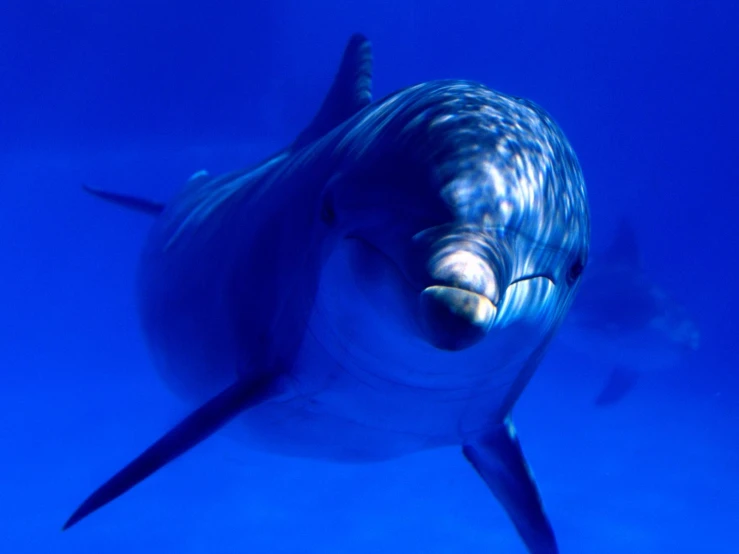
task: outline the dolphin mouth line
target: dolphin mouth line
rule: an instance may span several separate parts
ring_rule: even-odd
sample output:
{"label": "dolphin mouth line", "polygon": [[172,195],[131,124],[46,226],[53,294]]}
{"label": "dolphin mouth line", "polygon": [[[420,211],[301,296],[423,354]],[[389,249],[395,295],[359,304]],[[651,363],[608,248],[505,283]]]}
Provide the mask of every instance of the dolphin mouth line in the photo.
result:
{"label": "dolphin mouth line", "polygon": [[[461,293],[468,293],[480,295],[477,291],[442,282],[434,282],[424,283],[414,282],[394,259],[373,243],[363,237],[356,235],[347,235],[344,240],[353,240],[357,241],[365,247],[373,251],[378,254],[401,276],[403,281],[415,294],[419,295],[429,288],[442,288],[450,290],[455,290]],[[498,308],[502,301],[494,302],[488,298],[494,308]],[[516,280],[521,281],[539,276],[538,275],[530,277],[526,277]]]}
{"label": "dolphin mouth line", "polygon": [[414,282],[395,259],[373,243],[363,237],[355,235],[346,235],[345,240],[355,240],[362,248],[366,248],[378,255],[394,274],[397,284],[405,289],[404,297],[408,313],[412,315],[406,322],[414,328],[414,334],[440,349],[453,351],[465,348],[480,340],[493,326],[497,316],[499,303],[476,291],[442,282]]}
{"label": "dolphin mouth line", "polygon": [[[349,234],[344,237],[344,240],[354,240],[377,253],[402,277],[402,280],[408,288],[416,294],[421,295],[425,289],[434,286],[444,286],[450,289],[455,289],[461,292],[477,292],[461,287],[457,287],[443,283],[438,283],[420,284],[412,281],[405,272],[394,259],[373,243],[361,236],[356,234]],[[543,272],[525,275],[511,280],[506,286],[501,288],[501,294],[498,302],[490,301],[493,307],[497,312],[504,303],[504,299],[507,289],[513,285],[538,278],[543,278],[549,281],[555,288],[558,284],[557,280],[551,273]]]}
{"label": "dolphin mouth line", "polygon": [[548,280],[553,286],[557,286],[557,282],[555,278],[551,274],[547,273],[538,273],[534,274],[528,275],[514,279],[509,283],[508,287],[521,282],[532,280],[538,278],[543,278]]}

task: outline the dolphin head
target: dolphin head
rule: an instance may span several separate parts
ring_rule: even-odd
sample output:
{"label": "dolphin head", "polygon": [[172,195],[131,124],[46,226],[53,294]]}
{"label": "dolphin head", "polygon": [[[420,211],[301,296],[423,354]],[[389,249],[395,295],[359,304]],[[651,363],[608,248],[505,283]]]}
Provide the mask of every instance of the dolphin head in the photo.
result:
{"label": "dolphin head", "polygon": [[367,288],[403,289],[398,303],[376,295],[374,304],[410,324],[421,339],[437,350],[462,351],[484,342],[498,329],[525,322],[538,338],[552,333],[566,312],[587,260],[589,244],[589,214],[583,177],[573,151],[552,119],[534,103],[500,94],[475,83],[442,81],[413,87],[387,99],[374,113],[360,113],[339,142],[345,169],[324,190],[322,214],[336,229],[341,238],[355,242],[353,273],[350,280]]}

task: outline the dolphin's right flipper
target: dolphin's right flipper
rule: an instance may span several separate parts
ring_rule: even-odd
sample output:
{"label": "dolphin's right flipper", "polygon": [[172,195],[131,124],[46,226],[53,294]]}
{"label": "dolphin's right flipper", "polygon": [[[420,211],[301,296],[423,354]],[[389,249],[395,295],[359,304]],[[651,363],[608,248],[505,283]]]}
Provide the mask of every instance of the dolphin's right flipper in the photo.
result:
{"label": "dolphin's right flipper", "polygon": [[634,388],[639,377],[639,372],[623,367],[617,367],[612,370],[604,387],[595,400],[595,404],[599,406],[611,405],[619,402]]}
{"label": "dolphin's right flipper", "polygon": [[555,554],[559,552],[552,528],[545,513],[536,484],[525,459],[512,422],[508,419],[505,424],[498,425],[487,433],[480,439],[463,447],[463,453],[486,483],[493,494],[505,509],[531,554]]}
{"label": "dolphin's right flipper", "polygon": [[151,215],[160,215],[166,206],[162,203],[157,202],[150,200],[130,195],[125,195],[91,187],[83,184],[82,187],[85,191],[99,198],[129,209]]}
{"label": "dolphin's right flipper", "polygon": [[67,529],[88,515],[112,501],[158,470],[210,436],[240,413],[274,396],[279,390],[278,382],[268,378],[258,381],[249,381],[241,379],[194,411],[94,492],[82,503],[65,524],[63,529]]}

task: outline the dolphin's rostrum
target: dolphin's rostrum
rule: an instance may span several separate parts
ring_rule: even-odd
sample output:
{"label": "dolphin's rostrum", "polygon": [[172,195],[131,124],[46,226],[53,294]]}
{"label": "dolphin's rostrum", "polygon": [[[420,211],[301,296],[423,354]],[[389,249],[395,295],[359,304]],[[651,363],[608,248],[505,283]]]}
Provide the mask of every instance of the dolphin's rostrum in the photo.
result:
{"label": "dolphin's rostrum", "polygon": [[88,498],[65,524],[67,528],[115,498],[232,420],[252,446],[289,455],[353,462],[387,459],[424,449],[457,445],[500,501],[532,554],[557,553],[554,538],[509,416],[572,302],[589,250],[589,214],[583,177],[576,156],[555,121],[536,104],[466,81],[434,81],[413,86],[371,102],[371,51],[367,39],[356,34],[349,42],[331,90],[316,117],[293,144],[256,166],[219,177],[198,173],[165,205],[100,191],[96,195],[157,216],[141,260],[138,287],[143,328],[159,370],[174,390],[201,406]]}

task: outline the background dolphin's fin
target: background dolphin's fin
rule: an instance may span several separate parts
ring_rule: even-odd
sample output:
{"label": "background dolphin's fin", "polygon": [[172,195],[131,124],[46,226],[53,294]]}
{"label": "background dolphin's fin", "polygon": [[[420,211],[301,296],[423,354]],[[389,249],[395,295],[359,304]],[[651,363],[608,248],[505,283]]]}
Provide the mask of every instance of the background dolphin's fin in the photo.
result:
{"label": "background dolphin's fin", "polygon": [[635,268],[641,267],[641,257],[636,234],[632,226],[626,218],[622,218],[619,224],[614,238],[609,246],[604,253],[604,259],[610,264],[618,264]]}
{"label": "background dolphin's fin", "polygon": [[558,549],[552,528],[544,512],[539,493],[522,451],[512,422],[508,419],[505,424],[498,425],[480,440],[463,446],[463,453],[484,480],[494,495],[506,511],[531,554],[558,554]]}
{"label": "background dolphin's fin", "polygon": [[612,370],[604,387],[595,400],[595,404],[599,406],[611,405],[619,402],[634,388],[640,374],[635,370],[620,366]]}
{"label": "background dolphin's fin", "polygon": [[161,214],[165,207],[164,203],[160,203],[143,198],[111,192],[91,187],[83,184],[82,187],[85,191],[99,198],[130,209],[151,215],[157,215]]}
{"label": "background dolphin's fin", "polygon": [[196,172],[192,174],[189,178],[187,182],[189,184],[197,183],[201,183],[211,179],[209,172],[204,169]]}
{"label": "background dolphin's fin", "polygon": [[249,381],[241,379],[193,412],[89,496],[79,507],[64,525],[63,529],[67,529],[88,515],[115,499],[152,474],[211,435],[241,412],[260,403],[274,395],[277,388],[274,380]]}
{"label": "background dolphin's fin", "polygon": [[296,149],[320,138],[361,109],[370,104],[372,100],[371,86],[372,82],[372,56],[371,45],[368,39],[360,34],[354,34],[347,43],[339,69],[320,109],[312,121],[300,134],[291,146]]}

